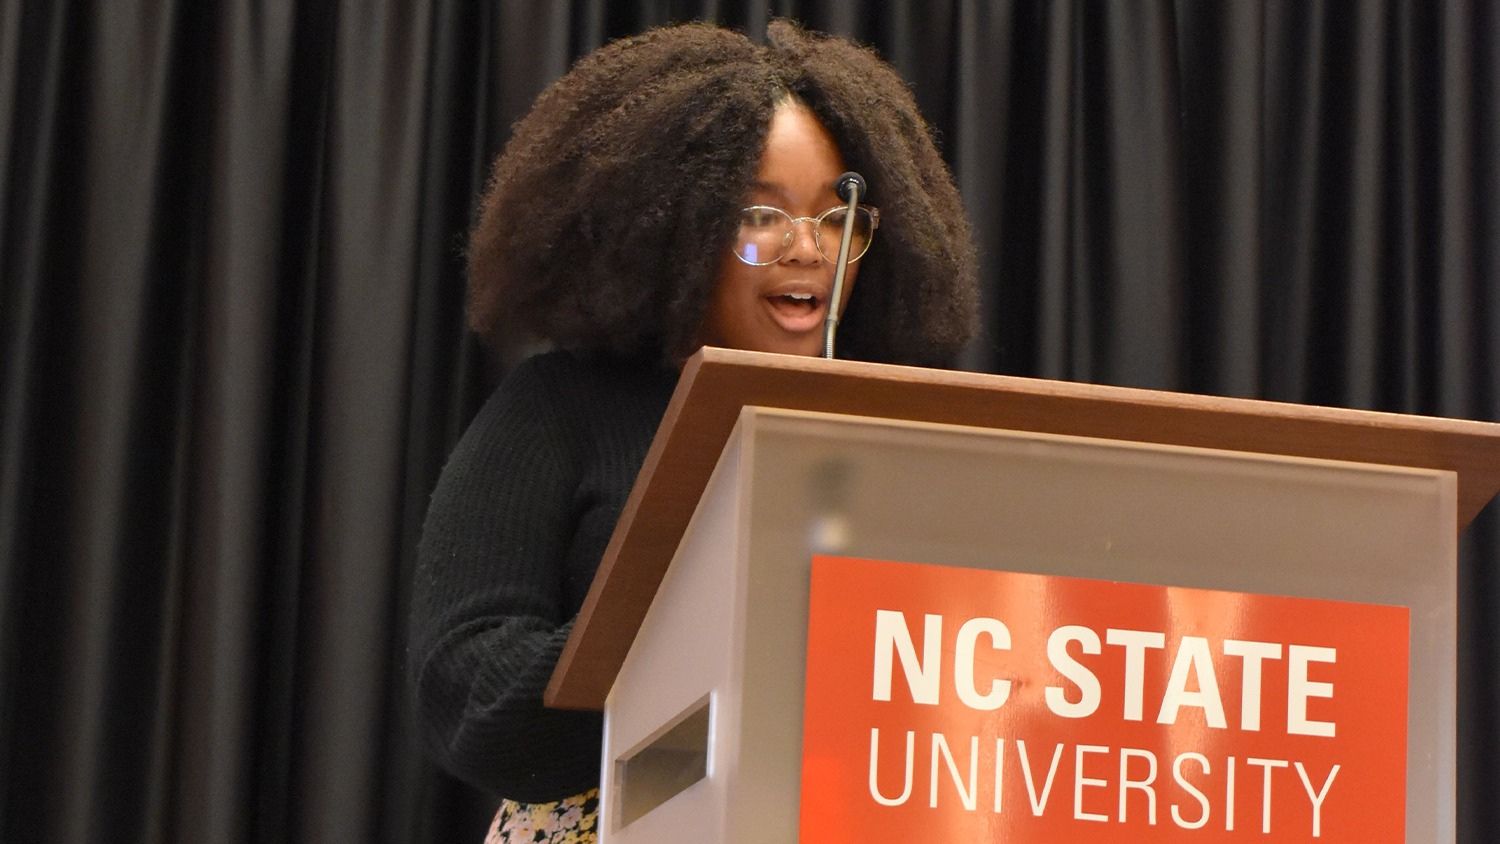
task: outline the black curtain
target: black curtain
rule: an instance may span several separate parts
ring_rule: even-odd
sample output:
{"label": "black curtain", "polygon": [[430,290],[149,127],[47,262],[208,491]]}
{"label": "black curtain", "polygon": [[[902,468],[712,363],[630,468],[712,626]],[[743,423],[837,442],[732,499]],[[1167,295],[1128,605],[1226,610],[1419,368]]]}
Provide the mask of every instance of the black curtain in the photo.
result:
{"label": "black curtain", "polygon": [[[462,328],[462,240],[489,163],[531,98],[583,51],[654,24],[700,17],[759,32],[772,13],[871,43],[906,76],[938,133],[975,223],[984,283],[985,329],[963,364],[985,371],[1492,420],[1500,418],[1500,12],[1489,2],[1004,2],[461,2],[265,3],[225,0],[5,0],[0,9],[0,342],[0,841],[479,841],[492,807],[426,765],[415,746],[402,664],[408,582],[421,514],[445,454],[509,359],[484,352]],[[1494,506],[1472,528],[1461,552],[1459,839],[1500,838],[1500,660],[1500,555]]]}

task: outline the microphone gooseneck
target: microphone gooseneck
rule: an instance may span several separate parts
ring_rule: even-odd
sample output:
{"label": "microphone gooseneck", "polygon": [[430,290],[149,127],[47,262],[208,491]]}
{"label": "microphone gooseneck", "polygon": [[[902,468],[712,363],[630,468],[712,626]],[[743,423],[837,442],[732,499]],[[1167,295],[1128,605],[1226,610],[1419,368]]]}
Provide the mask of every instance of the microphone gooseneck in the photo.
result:
{"label": "microphone gooseneck", "polygon": [[834,339],[838,323],[844,283],[848,265],[848,258],[855,217],[860,199],[866,194],[867,184],[864,178],[856,172],[848,171],[839,176],[834,185],[837,195],[847,203],[844,225],[837,257],[834,283],[828,306],[824,329],[824,357],[831,360],[834,356]]}

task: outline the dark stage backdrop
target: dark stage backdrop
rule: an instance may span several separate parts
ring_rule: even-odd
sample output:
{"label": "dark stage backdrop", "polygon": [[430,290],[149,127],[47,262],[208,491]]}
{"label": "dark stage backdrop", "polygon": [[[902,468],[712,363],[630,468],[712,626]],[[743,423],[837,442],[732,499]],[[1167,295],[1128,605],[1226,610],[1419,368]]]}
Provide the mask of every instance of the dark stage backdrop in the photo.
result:
{"label": "dark stage backdrop", "polygon": [[[402,662],[408,587],[420,517],[445,454],[501,369],[462,329],[462,239],[489,162],[532,97],[588,48],[654,24],[701,16],[756,30],[773,11],[874,44],[908,79],[937,130],[974,220],[983,264],[985,330],[964,364],[1005,373],[1493,420],[1500,412],[1500,10],[1491,2],[902,2],[496,2],[257,2],[225,0],[5,0],[0,9],[0,325],[0,840],[7,842],[479,842],[491,807],[425,764],[415,744]],[[1463,553],[1458,791],[1462,841],[1500,838],[1500,661],[1500,560],[1494,511],[1473,528]]]}

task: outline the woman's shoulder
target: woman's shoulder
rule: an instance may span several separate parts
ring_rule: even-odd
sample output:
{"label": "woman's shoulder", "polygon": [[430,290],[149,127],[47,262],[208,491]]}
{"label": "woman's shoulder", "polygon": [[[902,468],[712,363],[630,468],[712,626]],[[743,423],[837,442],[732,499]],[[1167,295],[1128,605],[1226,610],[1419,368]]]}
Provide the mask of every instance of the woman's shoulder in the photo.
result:
{"label": "woman's shoulder", "polygon": [[657,360],[643,357],[634,358],[556,350],[531,356],[515,366],[502,382],[496,392],[501,401],[532,400],[545,404],[556,411],[591,416],[601,401],[607,405],[645,403],[652,406],[669,395],[677,380],[678,373]]}
{"label": "woman's shoulder", "polygon": [[629,357],[554,349],[526,358],[515,365],[499,384],[499,391],[533,390],[550,387],[560,390],[575,390],[586,385],[629,387],[637,382],[656,384],[665,381],[676,381],[676,373],[666,369],[660,361],[645,357]]}
{"label": "woman's shoulder", "polygon": [[594,425],[640,414],[659,415],[676,382],[677,373],[654,361],[557,350],[534,355],[518,363],[503,379],[472,421],[470,437],[479,431],[513,431],[518,427],[544,430],[570,439],[583,434]]}

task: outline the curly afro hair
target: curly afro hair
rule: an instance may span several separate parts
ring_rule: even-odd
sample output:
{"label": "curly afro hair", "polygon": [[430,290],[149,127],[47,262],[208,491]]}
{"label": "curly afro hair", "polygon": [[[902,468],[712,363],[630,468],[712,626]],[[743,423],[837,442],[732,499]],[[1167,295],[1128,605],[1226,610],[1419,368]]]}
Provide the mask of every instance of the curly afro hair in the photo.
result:
{"label": "curly afro hair", "polygon": [[976,328],[978,292],[971,234],[954,182],[904,81],[873,52],[845,40],[808,32],[787,21],[773,21],[764,47],[737,33],[700,23],[665,27],[611,43],[583,58],[540,95],[498,158],[469,246],[469,318],[474,330],[492,340],[502,324],[513,322],[564,348],[680,360],[692,352],[722,257],[735,236],[737,212],[749,195],[774,109],[789,100],[808,106],[834,137],[849,167],[866,175],[883,223],[862,263],[857,289],[840,324],[840,356],[863,360],[931,365],[949,363]]}

